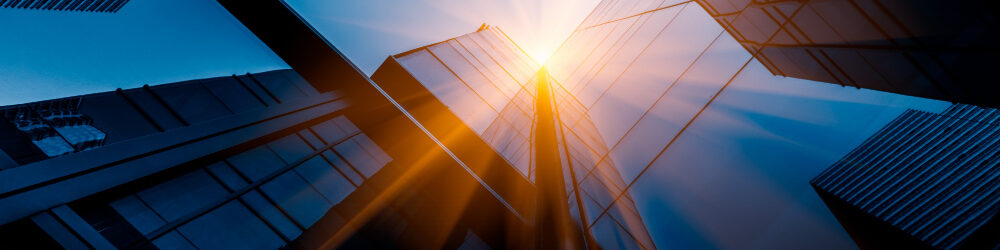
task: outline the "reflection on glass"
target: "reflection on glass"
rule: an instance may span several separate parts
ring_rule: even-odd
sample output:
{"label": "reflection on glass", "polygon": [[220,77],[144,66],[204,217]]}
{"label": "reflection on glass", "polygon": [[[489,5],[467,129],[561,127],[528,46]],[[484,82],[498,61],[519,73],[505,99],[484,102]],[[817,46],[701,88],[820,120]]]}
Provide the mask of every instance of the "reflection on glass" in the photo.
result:
{"label": "reflection on glass", "polygon": [[[753,10],[747,8],[741,16],[720,15],[698,3],[679,1],[654,1],[647,3],[628,1],[603,1],[546,64],[560,86],[555,96],[573,170],[577,177],[568,202],[575,206],[577,191],[582,202],[572,212],[579,217],[603,248],[805,248],[818,245],[849,248],[854,245],[806,182],[908,107],[932,110],[944,108],[944,103],[774,76],[761,56],[754,59],[755,47],[723,30],[737,24]],[[756,36],[767,40],[770,34]]]}

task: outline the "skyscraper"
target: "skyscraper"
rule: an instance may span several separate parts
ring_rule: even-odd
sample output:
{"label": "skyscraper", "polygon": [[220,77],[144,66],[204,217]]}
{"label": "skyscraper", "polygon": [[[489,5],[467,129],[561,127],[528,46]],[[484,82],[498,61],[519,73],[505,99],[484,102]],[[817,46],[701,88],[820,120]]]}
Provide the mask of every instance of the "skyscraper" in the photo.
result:
{"label": "skyscraper", "polygon": [[992,60],[1000,50],[994,41],[1000,37],[993,20],[997,10],[995,4],[983,1],[896,1],[862,0],[754,1],[697,0],[747,51],[748,49],[772,74],[826,82],[851,87],[864,88],[941,100],[994,107],[1000,107],[994,95],[998,90],[995,85],[985,83],[994,77],[993,70],[997,64]]}
{"label": "skyscraper", "polygon": [[995,248],[1000,243],[995,236],[999,203],[997,179],[997,158],[1000,151],[997,147],[999,112],[994,109],[986,109],[968,105],[955,105],[940,113],[908,110],[810,182],[859,245],[863,247],[883,247],[904,246],[949,249],[962,248],[966,249]]}
{"label": "skyscraper", "polygon": [[[161,248],[199,247],[212,248],[241,245],[249,247],[278,247],[295,238],[392,159],[340,112],[347,107],[343,95],[318,92],[291,69],[261,73],[205,79],[109,92],[13,106],[4,108],[3,150],[8,161],[4,169],[3,221],[30,220],[42,232],[25,238],[19,231],[35,228],[25,221],[24,227],[8,226],[4,244],[45,243],[47,237],[65,247],[122,248],[155,246]],[[226,223],[241,223],[245,231],[223,230]]]}
{"label": "skyscraper", "polygon": [[717,22],[711,11],[692,1],[602,1],[545,64],[556,85],[555,97],[575,175],[582,193],[583,223],[603,247],[626,248],[637,245],[649,248],[812,248],[819,245],[831,248],[851,248],[854,244],[814,193],[804,186],[809,180],[908,107],[934,111],[945,108],[944,103],[773,75],[770,70]]}
{"label": "skyscraper", "polygon": [[371,78],[416,119],[464,162],[466,167],[494,189],[500,199],[526,219],[534,212],[536,188],[532,185],[533,179],[532,139],[534,112],[534,94],[528,90],[534,88],[531,79],[538,67],[497,28],[489,28],[484,24],[479,31],[408,51],[388,57]]}
{"label": "skyscraper", "polygon": [[[61,247],[73,249],[90,248],[241,248],[264,249],[283,247],[319,248],[346,245],[360,248],[383,247],[502,246],[524,228],[524,219],[501,200],[493,189],[467,169],[464,163],[380,90],[281,2],[240,2],[225,3],[242,22],[268,46],[263,52],[282,59],[291,69],[227,76],[156,85],[4,107],[0,142],[3,186],[0,192],[0,228],[5,248]],[[289,48],[308,49],[308,57],[301,57]],[[280,42],[295,37],[295,45]]]}

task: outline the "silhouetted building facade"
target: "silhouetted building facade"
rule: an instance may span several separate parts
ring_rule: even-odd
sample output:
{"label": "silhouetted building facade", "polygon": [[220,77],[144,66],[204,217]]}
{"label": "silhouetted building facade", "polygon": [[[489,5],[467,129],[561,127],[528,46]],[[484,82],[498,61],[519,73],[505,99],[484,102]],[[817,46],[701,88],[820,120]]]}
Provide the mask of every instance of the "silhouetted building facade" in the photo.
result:
{"label": "silhouetted building facade", "polygon": [[[484,181],[492,175],[477,176],[439,141],[280,1],[235,1],[222,4],[291,69],[185,81],[9,106],[0,108],[0,228],[0,248],[131,249],[135,248],[270,249],[285,247],[300,248],[403,248],[513,247],[530,240],[517,236],[527,231],[527,222]],[[288,38],[298,43],[284,43]]]}
{"label": "silhouetted building facade", "polygon": [[[26,238],[14,232],[22,228],[8,228],[4,244],[13,244],[21,240],[29,244],[41,244],[46,236],[66,248],[126,248],[154,246],[161,249],[250,247],[277,248],[296,238],[392,159],[340,112],[347,107],[343,95],[318,92],[291,69],[188,81],[4,107],[3,151],[9,163],[4,167],[3,218],[6,223],[25,216],[45,233]],[[231,230],[231,225],[240,225],[241,230]]]}
{"label": "silhouetted building facade", "polygon": [[995,41],[1000,38],[994,22],[998,6],[987,1],[893,1],[859,0],[754,1],[697,0],[739,43],[774,74],[826,82],[852,87],[871,89],[927,98],[994,107],[1000,107],[995,96],[999,89],[989,82],[996,78],[993,69],[1000,65],[993,59],[1000,54],[1000,49]]}
{"label": "silhouetted building facade", "polygon": [[1000,242],[996,237],[1000,196],[997,178],[999,172],[1000,142],[1000,111],[967,105],[955,105],[940,113],[908,110],[816,178],[810,182],[832,211],[860,246],[871,248],[902,247],[930,247],[942,249],[973,249],[996,248]]}
{"label": "silhouetted building facade", "polygon": [[[340,229],[355,209],[364,209],[385,187],[372,182],[394,183],[397,176],[382,170],[386,165],[405,166],[379,146],[345,115],[350,106],[345,95],[335,92],[319,93],[291,69],[189,81],[4,107],[4,167],[0,174],[5,181],[1,206],[5,246],[13,249],[49,245],[72,249],[145,248],[244,248],[269,249],[298,244],[311,247],[315,243],[296,243],[310,229],[323,241],[332,234],[316,227]],[[369,226],[373,232],[395,227],[395,238],[405,230],[416,230],[417,226],[405,224],[412,215],[431,216],[414,207],[405,208],[406,214],[397,212],[402,207],[383,210],[382,222],[394,224]],[[374,241],[357,235],[351,244],[391,244],[392,236],[376,234]],[[436,199],[413,194],[420,208],[453,212],[428,203]],[[452,176],[443,183],[460,184],[462,176]],[[473,232],[463,229],[459,244],[468,233],[482,242]],[[472,202],[471,193],[462,196]]]}

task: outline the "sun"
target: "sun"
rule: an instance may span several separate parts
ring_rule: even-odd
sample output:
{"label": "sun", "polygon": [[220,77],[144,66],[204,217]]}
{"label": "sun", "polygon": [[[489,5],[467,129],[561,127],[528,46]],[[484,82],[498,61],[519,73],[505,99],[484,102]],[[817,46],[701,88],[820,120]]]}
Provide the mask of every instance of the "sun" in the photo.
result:
{"label": "sun", "polygon": [[530,51],[529,55],[537,64],[541,65],[545,65],[546,62],[552,54],[552,51],[547,51],[535,50],[531,52]]}

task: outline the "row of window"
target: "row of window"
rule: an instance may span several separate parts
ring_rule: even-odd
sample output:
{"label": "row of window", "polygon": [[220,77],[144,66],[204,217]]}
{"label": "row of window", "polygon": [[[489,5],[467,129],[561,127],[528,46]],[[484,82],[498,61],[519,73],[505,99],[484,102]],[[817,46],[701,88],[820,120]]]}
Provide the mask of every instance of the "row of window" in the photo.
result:
{"label": "row of window", "polygon": [[[110,207],[142,236],[154,246],[163,249],[218,249],[251,248],[262,249],[283,247],[320,219],[391,159],[345,117],[340,116],[233,156],[109,202]],[[114,235],[104,235],[121,247],[136,243],[113,239]],[[94,224],[101,232],[101,224]]]}
{"label": "row of window", "polygon": [[[555,92],[578,187],[570,192],[573,200],[578,191],[586,221],[602,246],[624,248],[636,247],[621,239],[634,239],[641,247],[682,248],[738,248],[750,245],[765,248],[799,248],[818,245],[853,247],[850,240],[805,183],[906,107],[925,105],[933,110],[938,104],[912,98],[796,79],[775,77],[764,64],[754,59],[739,41],[724,30],[710,12],[694,2],[662,1],[655,11],[617,15],[630,4],[625,1],[604,1],[553,57],[550,71],[565,93]],[[712,1],[740,6],[756,1]],[[786,240],[790,238],[811,238],[814,242]],[[783,2],[765,3],[780,7]]]}
{"label": "row of window", "polygon": [[[0,147],[12,160],[21,165],[43,159],[100,147],[107,144],[221,118],[286,102],[290,102],[319,94],[316,90],[292,70],[277,70],[267,72],[228,77],[219,77],[87,95],[75,98],[68,98],[11,106],[0,108],[0,122],[10,124],[0,124],[0,132],[7,138],[25,137],[24,141],[16,144],[9,142]],[[15,127],[8,130],[7,125]]]}
{"label": "row of window", "polygon": [[[995,32],[980,32],[989,26],[987,18],[975,14],[981,6],[977,3],[956,3],[945,6],[940,3],[920,3],[864,0],[858,1],[792,1],[731,3],[733,1],[699,0],[701,4],[746,48],[753,53],[759,51],[756,57],[775,74],[931,98],[979,103],[988,102],[991,98],[973,91],[982,79],[989,79],[989,70],[968,66],[988,62],[992,58],[979,53],[960,54],[942,52],[969,49],[987,49],[988,45],[979,41],[992,41],[999,38]],[[938,20],[931,23],[925,20]]]}

